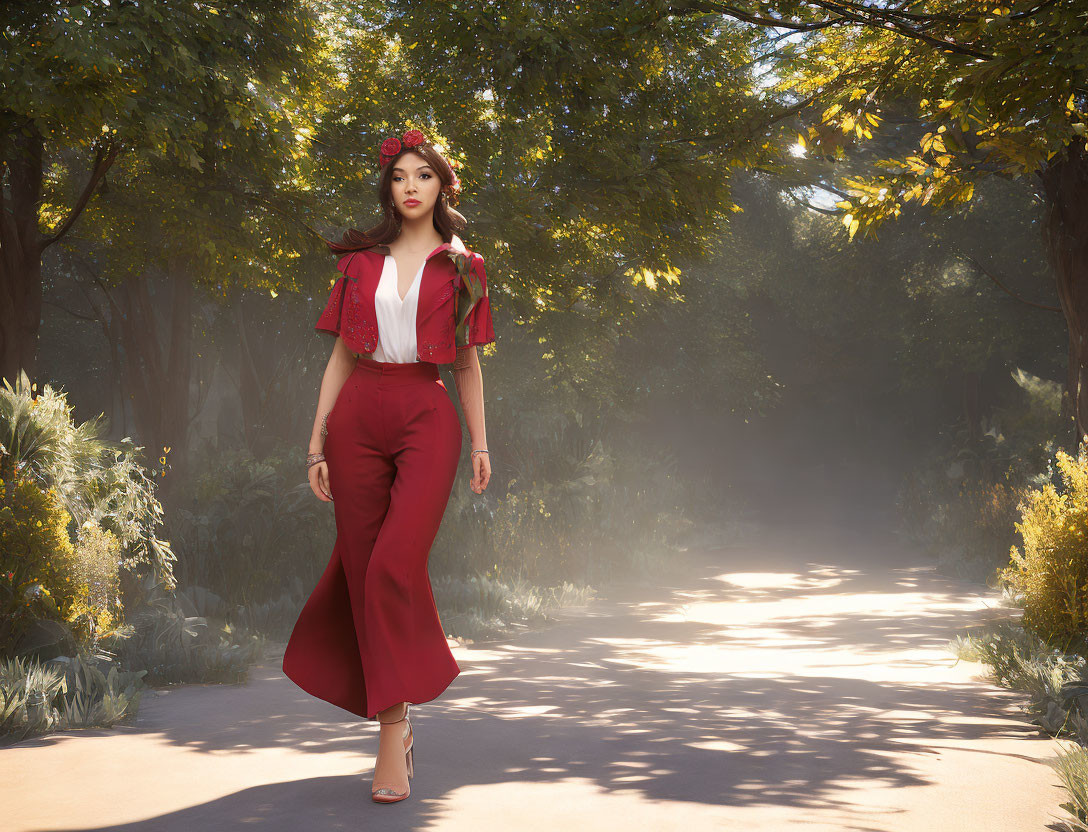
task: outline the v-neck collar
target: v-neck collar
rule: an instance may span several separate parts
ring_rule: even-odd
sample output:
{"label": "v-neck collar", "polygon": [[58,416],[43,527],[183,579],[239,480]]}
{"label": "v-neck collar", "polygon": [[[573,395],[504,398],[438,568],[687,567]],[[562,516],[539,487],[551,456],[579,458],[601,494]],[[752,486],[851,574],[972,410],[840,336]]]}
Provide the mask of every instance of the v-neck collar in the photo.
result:
{"label": "v-neck collar", "polygon": [[404,297],[400,297],[399,292],[399,272],[395,258],[392,254],[385,254],[390,265],[386,266],[390,270],[392,277],[393,293],[397,298],[401,307],[406,303],[407,298],[420,280],[426,265],[427,259],[422,263],[414,276]]}

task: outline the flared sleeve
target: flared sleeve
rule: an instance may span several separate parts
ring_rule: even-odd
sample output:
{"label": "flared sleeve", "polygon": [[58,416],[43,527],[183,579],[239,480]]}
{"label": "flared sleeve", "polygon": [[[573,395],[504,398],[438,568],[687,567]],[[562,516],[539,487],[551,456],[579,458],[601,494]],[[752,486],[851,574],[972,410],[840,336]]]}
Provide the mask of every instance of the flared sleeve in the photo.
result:
{"label": "flared sleeve", "polygon": [[466,348],[473,345],[481,345],[494,342],[495,338],[490,308],[486,274],[482,256],[472,252],[470,264],[460,282],[457,300],[457,311],[455,335],[455,343],[458,348]]}
{"label": "flared sleeve", "polygon": [[335,335],[342,335],[342,322],[345,310],[346,296],[348,285],[348,267],[357,252],[351,252],[338,259],[337,268],[342,274],[333,286],[324,310],[315,325],[315,329],[319,332]]}
{"label": "flared sleeve", "polygon": [[316,331],[333,335],[339,335],[341,331],[341,324],[348,278],[343,275],[336,281],[332,289],[326,305],[315,326]]}

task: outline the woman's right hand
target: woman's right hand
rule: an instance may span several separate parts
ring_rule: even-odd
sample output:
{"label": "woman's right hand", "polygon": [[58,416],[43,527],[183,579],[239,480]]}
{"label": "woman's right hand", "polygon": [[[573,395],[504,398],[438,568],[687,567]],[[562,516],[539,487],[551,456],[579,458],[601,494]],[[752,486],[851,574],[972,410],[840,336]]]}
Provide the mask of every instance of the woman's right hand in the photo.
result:
{"label": "woman's right hand", "polygon": [[323,501],[329,502],[333,500],[329,483],[327,463],[323,460],[311,465],[308,471],[308,478],[312,489],[317,497]]}

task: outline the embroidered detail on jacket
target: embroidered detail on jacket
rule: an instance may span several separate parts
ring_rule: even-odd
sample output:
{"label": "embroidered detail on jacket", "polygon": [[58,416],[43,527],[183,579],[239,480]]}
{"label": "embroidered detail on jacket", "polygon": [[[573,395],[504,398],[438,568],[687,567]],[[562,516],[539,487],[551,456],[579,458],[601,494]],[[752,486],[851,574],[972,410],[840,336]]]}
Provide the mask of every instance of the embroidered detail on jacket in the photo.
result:
{"label": "embroidered detail on jacket", "polygon": [[347,321],[344,330],[347,336],[344,340],[350,343],[362,343],[365,351],[369,353],[376,349],[378,338],[378,332],[376,324],[361,314],[361,299],[359,293],[358,281],[352,278],[349,290],[351,294],[347,312]]}
{"label": "embroidered detail on jacket", "polygon": [[457,290],[457,286],[455,284],[455,280],[449,280],[444,283],[441,290],[436,299],[436,305],[441,305],[448,301],[454,294]]}

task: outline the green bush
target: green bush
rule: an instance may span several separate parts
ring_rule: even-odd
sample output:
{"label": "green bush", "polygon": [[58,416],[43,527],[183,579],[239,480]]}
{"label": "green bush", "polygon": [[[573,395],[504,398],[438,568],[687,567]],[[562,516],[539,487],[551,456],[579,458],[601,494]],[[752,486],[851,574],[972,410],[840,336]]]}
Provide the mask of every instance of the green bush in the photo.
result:
{"label": "green bush", "polygon": [[192,475],[178,487],[169,515],[168,530],[178,554],[176,573],[180,585],[206,587],[232,605],[261,605],[281,597],[284,585],[296,577],[313,587],[327,563],[336,537],[333,509],[315,498],[302,469],[295,459],[272,455],[258,459],[246,449],[225,449],[207,442],[193,456]]}
{"label": "green bush", "polygon": [[480,574],[466,578],[443,576],[433,580],[434,597],[446,632],[464,639],[476,640],[507,635],[519,626],[537,625],[549,619],[549,613],[564,607],[584,605],[597,594],[592,587],[565,582],[549,588],[540,588],[523,579],[513,579],[509,584]]}
{"label": "green bush", "polygon": [[1074,744],[1071,748],[1063,749],[1049,765],[1057,772],[1063,786],[1069,795],[1070,800],[1059,805],[1072,816],[1071,825],[1079,832],[1088,832],[1088,749]]}
{"label": "green bush", "polygon": [[0,653],[11,654],[19,647],[25,647],[35,631],[35,622],[40,619],[63,622],[76,598],[76,587],[72,580],[74,550],[67,531],[71,516],[60,504],[54,491],[44,491],[28,479],[20,478],[15,481],[0,481]]}
{"label": "green bush", "polygon": [[530,439],[531,448],[521,447],[506,467],[510,474],[503,491],[475,496],[458,477],[432,557],[434,575],[479,575],[509,583],[521,579],[546,587],[570,581],[586,584],[604,583],[614,576],[657,571],[668,566],[673,545],[693,525],[686,506],[699,489],[678,475],[674,459],[635,448],[610,448],[603,439],[577,427]]}
{"label": "green bush", "polygon": [[1022,392],[996,407],[971,428],[963,419],[951,427],[946,441],[937,445],[925,461],[907,475],[897,497],[899,524],[896,532],[936,558],[938,572],[993,585],[1000,582],[1000,572],[1008,563],[1008,552],[1016,540],[1015,524],[1024,490],[1037,481],[1036,473],[1049,462],[1055,436],[1064,435],[1069,423],[1061,415],[1062,386],[1017,369],[1011,375]]}
{"label": "green bush", "polygon": [[22,371],[14,387],[5,379],[0,398],[0,533],[0,651],[5,653],[88,647],[118,626],[122,615],[122,569],[129,578],[148,572],[172,586],[174,556],[169,543],[153,534],[163,517],[150,473],[140,464],[141,450],[127,438],[116,443],[99,438],[101,416],[77,426],[65,396],[46,384],[41,394]]}
{"label": "green bush", "polygon": [[[1083,747],[1088,741],[1088,659],[1077,653],[1066,653],[1051,647],[1015,620],[1000,620],[979,628],[975,633],[953,639],[949,645],[951,652],[962,660],[980,662],[988,666],[992,680],[1004,687],[1024,692],[1029,699],[1021,706],[1030,716],[1030,720],[1051,736],[1072,739],[1078,744],[1061,753],[1051,762],[1070,798],[1062,807],[1072,815],[1074,828],[1088,832],[1088,752]],[[1011,598],[1013,605],[1021,605],[1023,599],[1005,588],[1006,601]]]}
{"label": "green bush", "polygon": [[0,735],[11,741],[50,731],[89,727],[110,727],[125,718],[136,714],[144,685],[142,679],[146,671],[124,672],[114,665],[79,653],[74,657],[60,657],[42,662],[35,658],[11,658],[0,660]]}
{"label": "green bush", "polygon": [[[104,646],[114,651],[121,667],[131,671],[146,670],[148,684],[187,682],[241,682],[247,678],[250,665],[262,657],[266,641],[262,634],[249,631],[222,618],[203,615],[193,599],[191,591],[175,591],[157,582],[149,575],[144,580],[143,594],[145,602],[129,616],[124,632],[103,641]],[[203,603],[210,603],[210,595],[201,594]]]}
{"label": "green bush", "polygon": [[1084,652],[1088,608],[1088,445],[1082,442],[1076,459],[1059,448],[1054,459],[1062,480],[1059,486],[1048,480],[1040,488],[1029,491],[1020,505],[1021,520],[1015,525],[1023,540],[1023,551],[1014,546],[1010,550],[1011,564],[1001,571],[1001,581],[1022,597],[1024,627],[1048,642]]}
{"label": "green bush", "polygon": [[[58,635],[70,640],[78,648],[92,648],[99,636],[113,631],[120,621],[121,607],[118,577],[120,544],[115,535],[87,520],[74,545],[69,536],[71,517],[52,489],[43,491],[36,482],[19,476],[14,482],[0,481],[0,654],[26,653],[56,641]],[[66,625],[59,632],[44,622]]]}

